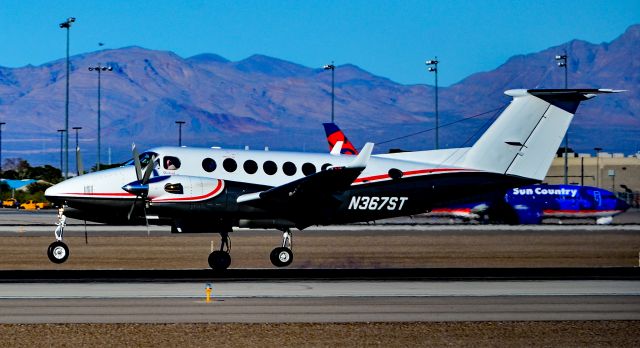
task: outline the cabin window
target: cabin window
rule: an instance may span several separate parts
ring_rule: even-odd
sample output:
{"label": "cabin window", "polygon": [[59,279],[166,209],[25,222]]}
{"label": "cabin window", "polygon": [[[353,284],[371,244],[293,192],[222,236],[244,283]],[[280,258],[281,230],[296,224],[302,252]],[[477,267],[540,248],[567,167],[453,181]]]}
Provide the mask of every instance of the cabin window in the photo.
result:
{"label": "cabin window", "polygon": [[272,161],[266,161],[265,163],[264,161],[263,168],[264,172],[269,175],[274,175],[277,171],[277,165]]}
{"label": "cabin window", "polygon": [[308,176],[315,173],[316,172],[316,168],[314,164],[310,163],[304,163],[302,166],[302,171],[305,176]]}
{"label": "cabin window", "polygon": [[254,174],[257,172],[258,168],[258,166],[256,162],[252,160],[248,160],[244,162],[243,167],[246,173],[250,174]]}
{"label": "cabin window", "polygon": [[226,158],[223,162],[223,166],[226,171],[229,172],[234,172],[237,168],[237,164],[235,160],[231,158]]}
{"label": "cabin window", "polygon": [[328,168],[333,165],[329,164],[331,163],[326,163],[321,166],[321,171],[326,171],[327,169]]}
{"label": "cabin window", "polygon": [[202,162],[202,168],[207,172],[213,172],[216,168],[217,166],[216,161],[210,158],[205,158]]}
{"label": "cabin window", "polygon": [[285,162],[283,165],[283,172],[288,176],[292,176],[296,174],[297,170],[297,169],[294,163],[290,162]]}
{"label": "cabin window", "polygon": [[170,183],[167,183],[164,188],[166,192],[173,194],[182,194],[184,193],[183,186],[179,183],[174,184]]}
{"label": "cabin window", "polygon": [[176,157],[170,156],[165,156],[163,160],[163,165],[164,169],[169,170],[176,170],[180,168],[181,164],[180,160]]}

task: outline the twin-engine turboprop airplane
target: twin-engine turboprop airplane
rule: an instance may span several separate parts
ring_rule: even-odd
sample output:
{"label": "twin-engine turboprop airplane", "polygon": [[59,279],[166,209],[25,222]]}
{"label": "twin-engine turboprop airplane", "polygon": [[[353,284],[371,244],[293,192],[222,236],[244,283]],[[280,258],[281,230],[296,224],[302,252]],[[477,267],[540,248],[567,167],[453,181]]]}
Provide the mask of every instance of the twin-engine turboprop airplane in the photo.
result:
{"label": "twin-engine turboprop airplane", "polygon": [[[64,226],[64,217],[114,224],[144,223],[146,217],[151,223],[170,225],[173,233],[218,232],[221,236],[220,248],[209,255],[209,265],[216,270],[227,269],[231,263],[228,234],[233,227],[272,228],[283,231],[283,242],[270,253],[273,265],[280,267],[289,265],[293,260],[291,228],[302,230],[313,225],[325,225],[367,221],[416,214],[441,206],[475,200],[486,193],[541,182],[580,102],[601,93],[611,93],[617,91],[597,89],[575,90],[510,90],[505,93],[513,98],[512,102],[472,147],[465,148],[372,155],[373,143],[367,143],[357,156],[287,152],[175,147],[158,147],[138,155],[134,149],[134,160],[128,165],[76,177],[51,187],[45,193],[47,199],[61,206],[60,226]],[[55,233],[56,241],[49,246],[48,255],[51,261],[61,264],[69,257],[69,249],[63,242],[63,228],[58,228]]]}

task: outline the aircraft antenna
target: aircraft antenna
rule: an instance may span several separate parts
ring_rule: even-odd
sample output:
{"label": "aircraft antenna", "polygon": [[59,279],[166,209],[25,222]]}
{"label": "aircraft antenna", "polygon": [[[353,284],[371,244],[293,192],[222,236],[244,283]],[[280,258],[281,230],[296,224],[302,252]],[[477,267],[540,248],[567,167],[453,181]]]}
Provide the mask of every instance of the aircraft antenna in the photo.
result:
{"label": "aircraft antenna", "polygon": [[[506,103],[497,108],[471,116],[467,117],[445,124],[439,126],[438,128],[443,128],[449,126],[466,121],[472,119],[480,117],[490,113],[500,111],[506,107],[510,103]],[[391,139],[376,143],[377,145],[381,145],[387,143],[411,137],[431,131],[435,130],[437,128],[433,127],[428,129],[427,129]]]}

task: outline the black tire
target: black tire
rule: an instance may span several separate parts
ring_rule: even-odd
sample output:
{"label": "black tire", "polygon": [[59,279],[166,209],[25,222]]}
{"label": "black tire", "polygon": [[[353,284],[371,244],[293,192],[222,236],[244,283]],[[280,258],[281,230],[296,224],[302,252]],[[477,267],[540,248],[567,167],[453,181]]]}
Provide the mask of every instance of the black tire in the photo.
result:
{"label": "black tire", "polygon": [[47,252],[47,255],[50,261],[54,263],[59,264],[64,263],[68,259],[69,255],[69,249],[66,244],[60,241],[56,241],[49,245]]}
{"label": "black tire", "polygon": [[231,262],[231,258],[228,252],[216,250],[209,255],[208,260],[209,266],[214,270],[221,270],[219,271],[226,270],[230,266]]}
{"label": "black tire", "polygon": [[293,260],[293,253],[290,248],[282,247],[278,247],[273,249],[270,255],[270,259],[273,265],[277,267],[285,267],[291,264]]}

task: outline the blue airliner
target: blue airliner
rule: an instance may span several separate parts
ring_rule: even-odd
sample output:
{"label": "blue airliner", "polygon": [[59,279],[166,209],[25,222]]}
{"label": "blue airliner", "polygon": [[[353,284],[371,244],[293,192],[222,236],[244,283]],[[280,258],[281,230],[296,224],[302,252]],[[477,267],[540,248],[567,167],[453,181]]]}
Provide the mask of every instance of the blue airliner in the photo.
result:
{"label": "blue airliner", "polygon": [[[543,185],[526,186],[512,189],[505,193],[499,192],[479,199],[472,203],[463,203],[459,205],[435,208],[425,215],[429,216],[461,218],[467,220],[479,220],[492,223],[523,224],[540,224],[544,218],[557,218],[561,219],[574,218],[593,218],[597,224],[610,224],[614,216],[626,211],[629,207],[627,203],[615,197],[614,193],[597,187],[569,185]],[[357,150],[335,123],[323,123],[331,152],[346,155],[358,155]],[[335,148],[337,143],[342,149]]]}
{"label": "blue airliner", "polygon": [[610,224],[614,216],[626,211],[629,207],[627,203],[615,197],[613,193],[607,190],[595,187],[570,185],[546,185],[542,184],[514,188],[508,191],[502,196],[498,195],[496,199],[492,199],[481,202],[462,204],[456,206],[434,209],[426,215],[431,216],[449,216],[472,220],[513,224],[541,224],[543,219],[550,218],[566,219],[577,218],[583,219],[588,218],[594,219],[597,224]]}

